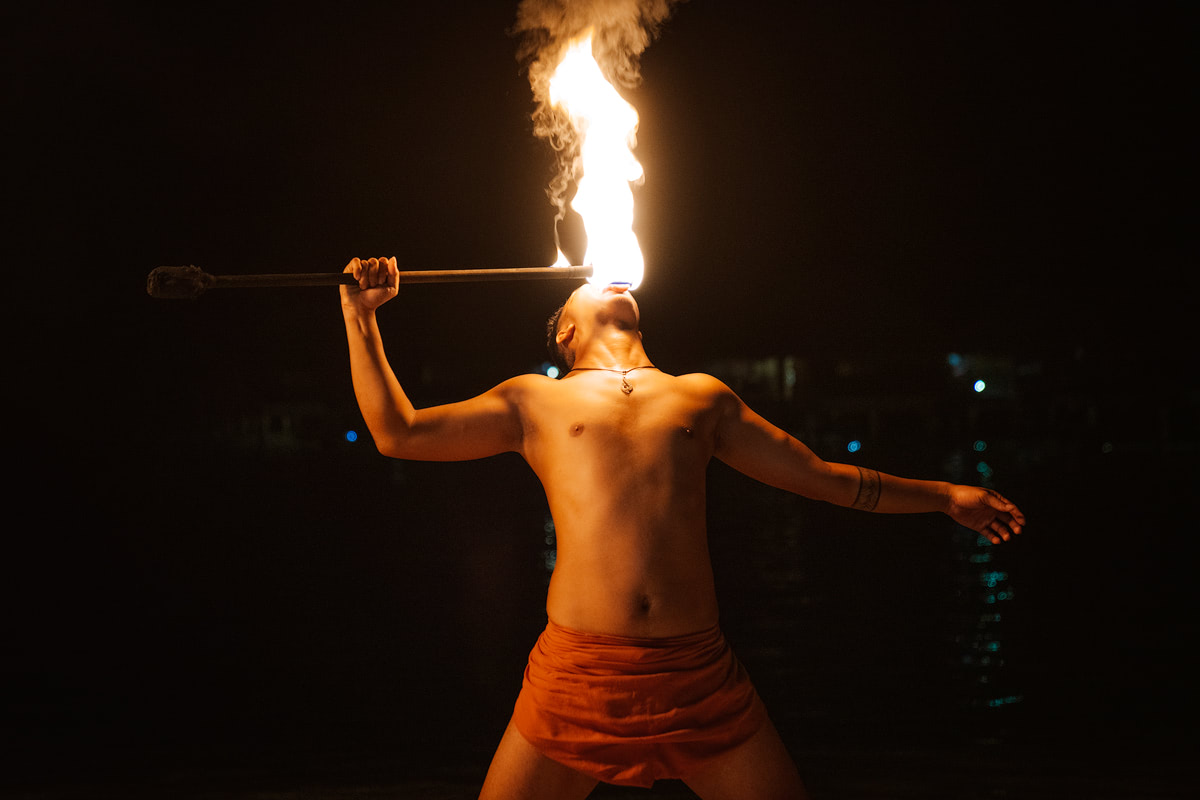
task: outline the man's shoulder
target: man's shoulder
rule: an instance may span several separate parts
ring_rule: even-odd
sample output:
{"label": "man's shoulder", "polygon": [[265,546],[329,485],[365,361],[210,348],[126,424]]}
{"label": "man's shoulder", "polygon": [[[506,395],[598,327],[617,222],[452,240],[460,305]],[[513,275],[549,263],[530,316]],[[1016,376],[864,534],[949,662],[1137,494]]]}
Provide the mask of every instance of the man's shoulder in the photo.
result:
{"label": "man's shoulder", "polygon": [[543,391],[551,389],[559,382],[541,373],[528,373],[514,376],[497,385],[492,391],[504,393],[517,393],[535,391]]}
{"label": "man's shoulder", "polygon": [[674,376],[679,380],[692,387],[698,390],[717,392],[723,393],[729,391],[728,387],[719,379],[707,373],[695,372],[697,373],[688,373]]}
{"label": "man's shoulder", "polygon": [[724,407],[729,404],[736,404],[737,398],[734,392],[721,380],[710,374],[697,372],[682,374],[674,377],[682,394],[690,395],[693,400],[706,404]]}

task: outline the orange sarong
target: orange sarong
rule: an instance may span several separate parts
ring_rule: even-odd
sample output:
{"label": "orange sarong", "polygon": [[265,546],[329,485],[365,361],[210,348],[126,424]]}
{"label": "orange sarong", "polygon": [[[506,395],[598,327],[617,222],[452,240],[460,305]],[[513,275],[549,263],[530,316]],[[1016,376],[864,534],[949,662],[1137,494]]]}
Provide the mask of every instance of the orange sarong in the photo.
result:
{"label": "orange sarong", "polygon": [[648,787],[657,779],[685,779],[714,758],[745,742],[767,722],[766,709],[718,627],[693,634],[661,639],[645,639],[585,633],[549,623],[532,650],[512,719],[519,733],[545,756],[599,780],[612,784]]}

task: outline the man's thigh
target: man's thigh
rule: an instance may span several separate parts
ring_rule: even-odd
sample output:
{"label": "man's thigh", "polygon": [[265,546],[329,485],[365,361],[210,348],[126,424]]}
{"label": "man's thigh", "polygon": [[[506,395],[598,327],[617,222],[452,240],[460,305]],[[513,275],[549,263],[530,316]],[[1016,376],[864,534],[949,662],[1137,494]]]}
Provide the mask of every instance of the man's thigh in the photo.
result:
{"label": "man's thigh", "polygon": [[480,800],[534,800],[542,798],[549,800],[584,800],[599,782],[550,759],[542,754],[520,735],[514,724],[510,721],[493,758],[480,795]]}
{"label": "man's thigh", "polygon": [[747,741],[708,764],[702,771],[685,779],[685,783],[703,800],[807,800],[807,795],[795,764],[773,725],[769,722]]}

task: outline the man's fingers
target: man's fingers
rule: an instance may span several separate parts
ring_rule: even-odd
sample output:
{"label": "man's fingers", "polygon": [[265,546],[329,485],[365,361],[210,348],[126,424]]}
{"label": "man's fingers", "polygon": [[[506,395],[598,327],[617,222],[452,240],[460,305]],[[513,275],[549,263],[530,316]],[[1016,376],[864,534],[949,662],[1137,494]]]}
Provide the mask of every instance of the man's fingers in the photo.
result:
{"label": "man's fingers", "polygon": [[378,288],[387,288],[398,292],[399,282],[399,273],[396,257],[380,258],[371,257],[366,259],[354,258],[347,266],[346,270],[354,275],[361,291]]}
{"label": "man's fingers", "polygon": [[362,261],[363,267],[363,271],[360,280],[360,287],[365,290],[379,286],[379,262],[377,258],[370,258]]}
{"label": "man's fingers", "polygon": [[1009,540],[1012,536],[1019,535],[1023,529],[1022,525],[1010,515],[1003,515],[996,520],[993,524],[994,528],[1002,535],[1005,541]]}
{"label": "man's fingers", "polygon": [[1024,524],[1024,517],[1014,505],[1011,512],[999,514],[999,518],[1013,534],[1018,534],[1022,531]]}
{"label": "man's fingers", "polygon": [[1000,511],[1009,511],[1015,508],[1014,504],[996,492],[991,490],[986,490],[983,496],[987,504],[993,508]]}

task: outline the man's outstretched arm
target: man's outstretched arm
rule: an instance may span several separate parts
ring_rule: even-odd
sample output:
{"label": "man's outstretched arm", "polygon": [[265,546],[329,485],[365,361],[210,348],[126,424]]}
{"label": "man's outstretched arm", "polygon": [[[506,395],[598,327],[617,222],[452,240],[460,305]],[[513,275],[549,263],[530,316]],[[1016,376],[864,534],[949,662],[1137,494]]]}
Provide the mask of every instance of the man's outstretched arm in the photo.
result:
{"label": "man's outstretched arm", "polygon": [[344,270],[358,278],[358,286],[341,286],[342,306],[348,341],[354,390],[363,417],[380,452],[396,458],[445,461],[474,459],[520,449],[521,427],[517,409],[520,380],[514,379],[470,400],[426,409],[415,409],[399,383],[387,360],[374,310],[398,294],[399,276],[394,258],[361,260],[355,257]]}
{"label": "man's outstretched arm", "polygon": [[998,543],[1020,532],[1026,520],[1017,507],[994,491],[940,481],[917,480],[890,475],[868,468],[824,461],[798,440],[765,420],[742,402],[728,387],[713,378],[719,396],[720,414],[716,432],[715,456],[735,469],[761,482],[808,497],[851,508],[882,513],[908,513],[941,512]]}

